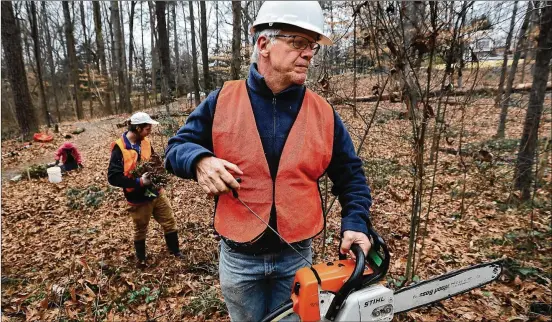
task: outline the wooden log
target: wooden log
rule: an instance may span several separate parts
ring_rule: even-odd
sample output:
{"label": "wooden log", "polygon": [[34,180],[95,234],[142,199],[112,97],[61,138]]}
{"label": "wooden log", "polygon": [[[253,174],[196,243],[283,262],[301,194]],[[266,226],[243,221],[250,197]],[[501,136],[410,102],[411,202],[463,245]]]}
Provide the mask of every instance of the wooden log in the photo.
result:
{"label": "wooden log", "polygon": [[[438,97],[442,95],[445,96],[447,95],[451,97],[460,96],[464,96],[468,94],[475,95],[495,95],[498,89],[493,87],[484,87],[482,88],[477,88],[473,90],[455,90],[448,93],[438,90],[430,92],[429,95],[430,98]],[[532,84],[533,83],[517,84],[512,90],[513,93],[522,92],[527,92],[531,90]],[[356,102],[377,102],[380,95],[368,95],[370,96],[357,97]],[[351,102],[354,100],[349,98],[339,97],[332,97],[327,100],[332,104],[340,104],[344,102]],[[400,92],[384,93],[381,98],[382,101],[387,101],[399,96]],[[552,82],[548,82],[546,89],[547,91],[552,90]]]}

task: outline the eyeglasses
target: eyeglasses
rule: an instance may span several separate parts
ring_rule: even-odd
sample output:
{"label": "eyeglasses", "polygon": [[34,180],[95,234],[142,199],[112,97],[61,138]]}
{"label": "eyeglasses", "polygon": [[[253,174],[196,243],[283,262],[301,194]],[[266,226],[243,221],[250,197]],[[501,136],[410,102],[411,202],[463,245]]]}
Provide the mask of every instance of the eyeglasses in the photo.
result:
{"label": "eyeglasses", "polygon": [[304,50],[309,46],[312,51],[313,51],[313,56],[317,54],[320,48],[319,44],[315,42],[312,42],[306,38],[298,35],[274,35],[275,38],[287,38],[292,39],[292,43],[294,48],[300,50]]}

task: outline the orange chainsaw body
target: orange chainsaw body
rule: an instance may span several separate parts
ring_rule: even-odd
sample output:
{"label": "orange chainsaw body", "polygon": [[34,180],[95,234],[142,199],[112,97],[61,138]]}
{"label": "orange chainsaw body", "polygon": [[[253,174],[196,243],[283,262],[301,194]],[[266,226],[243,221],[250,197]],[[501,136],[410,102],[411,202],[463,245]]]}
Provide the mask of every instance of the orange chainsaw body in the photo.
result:
{"label": "orange chainsaw body", "polygon": [[[322,290],[337,293],[348,279],[351,275],[355,267],[355,261],[351,259],[348,259],[313,265],[312,268],[305,267],[297,271],[292,287],[292,293],[291,297],[293,304],[293,309],[296,314],[300,316],[301,321],[319,321],[321,317],[320,315],[319,300],[318,280],[313,270],[317,273],[321,281],[320,286]],[[365,264],[365,269],[363,275],[373,274],[373,270]]]}

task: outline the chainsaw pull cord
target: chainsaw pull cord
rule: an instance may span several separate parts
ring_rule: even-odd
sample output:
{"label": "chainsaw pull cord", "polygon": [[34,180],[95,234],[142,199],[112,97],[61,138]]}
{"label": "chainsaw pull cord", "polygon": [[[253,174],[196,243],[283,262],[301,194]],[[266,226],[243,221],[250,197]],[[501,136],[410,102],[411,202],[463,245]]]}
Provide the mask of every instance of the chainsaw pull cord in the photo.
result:
{"label": "chainsaw pull cord", "polygon": [[[282,240],[292,249],[304,260],[308,263],[310,268],[312,268],[313,264],[295,248],[285,239],[273,228],[264,220],[257,214],[245,203],[240,199],[237,190],[233,188],[231,188],[232,193],[233,197],[237,199],[241,204],[247,208],[249,212],[250,212],[254,215],[261,221],[273,232]],[[240,183],[242,182],[242,178],[236,178],[236,182]]]}

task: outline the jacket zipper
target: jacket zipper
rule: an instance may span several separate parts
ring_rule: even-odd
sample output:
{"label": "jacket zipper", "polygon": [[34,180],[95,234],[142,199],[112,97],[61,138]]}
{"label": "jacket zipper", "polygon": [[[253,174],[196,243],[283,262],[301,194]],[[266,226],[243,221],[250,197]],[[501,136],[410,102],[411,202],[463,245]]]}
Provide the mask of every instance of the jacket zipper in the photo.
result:
{"label": "jacket zipper", "polygon": [[[275,151],[276,145],[276,97],[274,96],[272,101],[273,105],[273,151]],[[273,202],[275,208],[275,185],[277,177],[277,172],[273,180],[273,191],[272,189],[273,195]],[[269,220],[269,226],[270,224],[270,218]]]}
{"label": "jacket zipper", "polygon": [[275,148],[276,140],[276,97],[273,97],[272,104],[273,102],[273,148]]}

